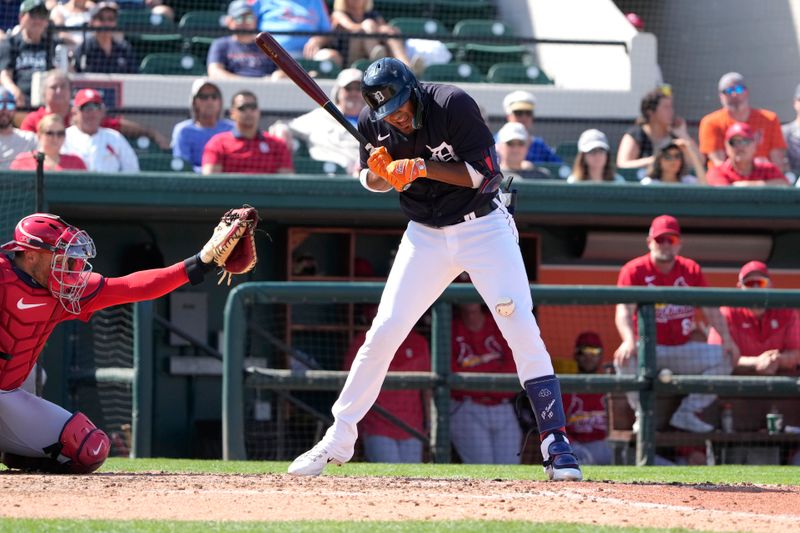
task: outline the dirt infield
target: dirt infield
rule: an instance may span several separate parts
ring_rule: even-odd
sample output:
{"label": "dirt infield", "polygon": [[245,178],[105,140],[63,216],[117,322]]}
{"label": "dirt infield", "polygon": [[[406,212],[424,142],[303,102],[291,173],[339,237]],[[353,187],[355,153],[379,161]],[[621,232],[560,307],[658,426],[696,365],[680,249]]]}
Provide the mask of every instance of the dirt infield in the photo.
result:
{"label": "dirt infield", "polygon": [[528,481],[470,480],[323,476],[319,478],[297,478],[286,475],[178,474],[152,472],[132,474],[102,473],[84,477],[28,475],[0,472],[0,490],[9,504],[0,507],[0,516],[38,518],[286,521],[291,520],[450,520],[467,519],[545,521],[566,521],[589,524],[696,529],[725,531],[785,532],[800,524],[800,488],[747,485],[630,484],[585,482],[565,484]]}

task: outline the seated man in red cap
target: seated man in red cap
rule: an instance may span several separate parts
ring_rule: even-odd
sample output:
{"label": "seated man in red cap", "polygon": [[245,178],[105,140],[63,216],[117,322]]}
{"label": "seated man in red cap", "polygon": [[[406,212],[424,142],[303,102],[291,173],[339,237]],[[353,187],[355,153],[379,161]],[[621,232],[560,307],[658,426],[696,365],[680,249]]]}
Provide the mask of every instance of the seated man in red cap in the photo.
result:
{"label": "seated man in red cap", "polygon": [[[705,334],[697,327],[694,306],[666,302],[655,305],[656,337],[656,357],[658,368],[669,369],[677,374],[706,375],[723,375],[731,373],[731,360],[738,360],[738,349],[718,308],[704,306],[703,313],[707,322],[720,333],[722,346],[707,344]],[[629,261],[621,268],[617,286],[688,287],[707,287],[707,283],[699,265],[691,259],[679,255],[681,248],[681,231],[678,221],[670,215],[662,215],[652,220],[647,240],[649,253]],[[617,304],[615,322],[622,341],[614,355],[615,368],[619,374],[635,374],[637,370],[637,343],[636,304]],[[697,416],[717,398],[712,394],[688,394],[670,418],[670,426],[696,433],[708,433],[715,427]],[[628,393],[629,404],[637,413],[637,421],[633,429],[638,432],[638,393]]]}
{"label": "seated man in red cap", "polygon": [[756,159],[756,141],[754,132],[749,124],[737,121],[726,130],[724,147],[727,158],[721,165],[713,167],[708,171],[706,179],[709,185],[722,186],[732,185],[737,186],[790,186],[790,183],[776,165],[764,159]]}
{"label": "seated man in red cap", "polygon": [[[797,375],[800,363],[800,319],[796,310],[787,308],[740,308],[722,307],[720,311],[726,320],[728,328],[740,351],[740,357],[734,363],[734,372],[745,374],[772,375],[780,372]],[[772,288],[772,281],[766,264],[759,261],[750,261],[740,269],[737,286],[743,290]],[[716,330],[712,329],[707,340],[711,344],[721,344],[721,338]]]}

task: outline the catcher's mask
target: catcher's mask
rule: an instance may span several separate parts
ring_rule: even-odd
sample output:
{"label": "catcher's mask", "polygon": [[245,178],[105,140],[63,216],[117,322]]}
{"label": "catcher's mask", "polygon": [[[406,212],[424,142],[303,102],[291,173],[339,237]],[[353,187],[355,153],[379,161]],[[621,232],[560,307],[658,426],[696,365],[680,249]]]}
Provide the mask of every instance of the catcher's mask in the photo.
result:
{"label": "catcher's mask", "polygon": [[370,119],[374,121],[380,120],[393,113],[410,99],[415,103],[415,110],[413,121],[413,129],[420,129],[422,125],[423,106],[422,91],[418,81],[412,71],[402,62],[394,58],[381,58],[370,65],[365,72],[362,81],[362,94],[371,111]]}
{"label": "catcher's mask", "polygon": [[58,299],[65,310],[73,314],[80,314],[80,300],[86,288],[92,269],[89,259],[96,256],[95,246],[91,238],[86,232],[68,224],[58,216],[46,213],[36,213],[23,218],[16,226],[13,240],[5,244],[0,248],[6,251],[52,251],[51,268],[48,283],[48,288],[53,296]]}

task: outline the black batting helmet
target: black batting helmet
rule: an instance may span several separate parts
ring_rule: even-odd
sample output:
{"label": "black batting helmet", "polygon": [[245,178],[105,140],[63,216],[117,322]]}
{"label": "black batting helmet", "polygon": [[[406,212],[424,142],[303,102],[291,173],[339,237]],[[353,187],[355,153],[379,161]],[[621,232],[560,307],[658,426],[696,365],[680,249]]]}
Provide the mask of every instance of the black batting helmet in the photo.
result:
{"label": "black batting helmet", "polygon": [[418,80],[408,66],[394,58],[381,58],[373,63],[366,69],[362,81],[362,94],[371,111],[370,118],[375,121],[380,120],[394,112],[412,97],[417,107],[415,115],[415,128],[422,127],[417,125],[421,116],[421,91]]}

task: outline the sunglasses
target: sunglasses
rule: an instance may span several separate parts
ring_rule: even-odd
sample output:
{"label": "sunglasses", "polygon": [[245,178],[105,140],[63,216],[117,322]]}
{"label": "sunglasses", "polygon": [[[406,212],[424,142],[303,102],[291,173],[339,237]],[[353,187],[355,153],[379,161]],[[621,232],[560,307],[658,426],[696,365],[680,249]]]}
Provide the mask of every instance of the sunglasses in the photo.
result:
{"label": "sunglasses", "polygon": [[680,238],[675,235],[664,235],[654,238],[655,242],[660,245],[668,244],[672,245],[676,245],[680,242]]}
{"label": "sunglasses", "polygon": [[80,111],[86,111],[99,110],[103,108],[103,104],[94,102],[89,102],[80,107]]}
{"label": "sunglasses", "polygon": [[680,152],[667,152],[663,154],[663,159],[668,161],[681,160],[682,156]]}
{"label": "sunglasses", "polygon": [[533,116],[533,111],[527,110],[516,110],[512,112],[514,116]]}
{"label": "sunglasses", "polygon": [[730,140],[729,139],[728,144],[732,147],[737,148],[741,146],[749,146],[754,142],[753,139],[745,138],[734,138]]}
{"label": "sunglasses", "polygon": [[525,146],[525,142],[521,140],[512,140],[505,143],[507,146],[516,147],[523,147]]}
{"label": "sunglasses", "polygon": [[195,98],[199,99],[200,100],[215,100],[220,98],[220,95],[215,92],[213,93],[201,93],[197,94]]}
{"label": "sunglasses", "polygon": [[238,24],[240,24],[250,22],[254,22],[256,19],[254,15],[250,14],[246,14],[234,17],[233,16],[233,21]]}
{"label": "sunglasses", "polygon": [[95,20],[106,23],[106,22],[110,23],[117,22],[117,16],[111,15],[107,15],[109,16],[99,16],[95,18]]}
{"label": "sunglasses", "polygon": [[735,94],[742,94],[747,91],[746,86],[742,84],[738,84],[733,86],[725,88],[721,92],[727,96],[731,96]]}
{"label": "sunglasses", "polygon": [[350,92],[361,92],[361,84],[359,83],[351,83],[342,88],[345,89],[343,90]]}
{"label": "sunglasses", "polygon": [[749,288],[767,288],[770,282],[769,278],[752,278],[754,279],[749,279],[742,282],[742,285]]}
{"label": "sunglasses", "polygon": [[16,109],[16,103],[13,101],[0,101],[0,110],[4,110],[13,111]]}
{"label": "sunglasses", "polygon": [[661,86],[660,85],[659,89],[662,95],[666,97],[671,97],[673,92],[672,93],[672,88],[670,84],[665,84]]}
{"label": "sunglasses", "polygon": [[246,103],[236,107],[237,110],[241,112],[248,111],[253,111],[257,109],[259,109],[258,108],[257,104],[253,103]]}
{"label": "sunglasses", "polygon": [[576,355],[591,356],[598,356],[603,354],[603,348],[590,346],[581,346],[583,347],[578,347]]}
{"label": "sunglasses", "polygon": [[43,134],[49,137],[54,137],[61,138],[65,137],[65,130],[61,129],[63,130],[47,130],[43,132]]}
{"label": "sunglasses", "polygon": [[49,11],[46,9],[35,9],[27,12],[28,15],[33,18],[42,19],[48,19],[49,17]]}

